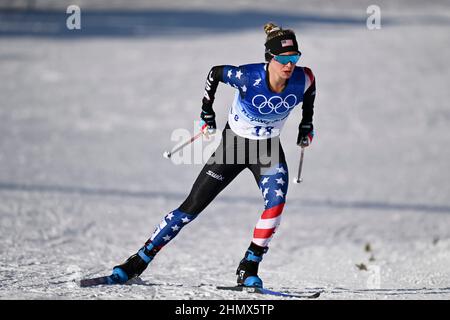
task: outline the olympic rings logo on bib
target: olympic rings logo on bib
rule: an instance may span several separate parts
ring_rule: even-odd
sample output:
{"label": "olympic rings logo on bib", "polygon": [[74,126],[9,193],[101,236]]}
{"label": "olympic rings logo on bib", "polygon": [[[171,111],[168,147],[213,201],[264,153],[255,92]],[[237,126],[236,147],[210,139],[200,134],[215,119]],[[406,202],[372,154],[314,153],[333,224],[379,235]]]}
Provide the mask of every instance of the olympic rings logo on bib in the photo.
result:
{"label": "olympic rings logo on bib", "polygon": [[290,94],[283,99],[282,97],[278,96],[274,96],[269,99],[265,96],[261,94],[259,94],[253,97],[252,102],[253,106],[258,109],[259,113],[265,115],[275,112],[277,114],[283,114],[297,105],[297,99],[294,94]]}

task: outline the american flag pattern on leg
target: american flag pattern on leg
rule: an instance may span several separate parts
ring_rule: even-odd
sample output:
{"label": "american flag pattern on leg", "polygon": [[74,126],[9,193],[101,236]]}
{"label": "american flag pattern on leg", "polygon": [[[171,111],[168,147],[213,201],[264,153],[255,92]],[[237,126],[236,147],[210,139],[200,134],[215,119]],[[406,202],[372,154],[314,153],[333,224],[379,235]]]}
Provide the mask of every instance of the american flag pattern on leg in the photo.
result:
{"label": "american flag pattern on leg", "polygon": [[197,217],[196,215],[188,214],[178,209],[171,212],[164,217],[153,233],[150,239],[148,239],[144,246],[138,253],[141,258],[146,262],[149,263],[158,252],[160,250],[171,240],[176,236],[185,225],[189,223]]}
{"label": "american flag pattern on leg", "polygon": [[283,163],[272,167],[261,176],[259,186],[262,192],[265,203],[265,209],[260,218],[254,230],[252,242],[261,247],[267,247],[274,233],[280,224],[282,211],[285,203],[285,198],[287,193],[289,180],[287,165]]}

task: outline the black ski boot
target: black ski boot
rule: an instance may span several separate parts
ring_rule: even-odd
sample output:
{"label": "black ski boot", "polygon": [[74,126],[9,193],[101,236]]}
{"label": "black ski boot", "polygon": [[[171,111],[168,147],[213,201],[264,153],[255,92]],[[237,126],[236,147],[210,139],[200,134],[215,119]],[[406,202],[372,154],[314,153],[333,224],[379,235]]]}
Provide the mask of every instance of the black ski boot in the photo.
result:
{"label": "black ski boot", "polygon": [[118,283],[124,283],[131,279],[140,276],[147,267],[149,263],[153,258],[153,256],[148,255],[148,250],[144,246],[139,252],[131,256],[122,264],[114,267],[112,275],[113,279]]}
{"label": "black ski boot", "polygon": [[263,283],[260,277],[257,275],[258,271],[259,264],[262,260],[262,255],[268,251],[268,247],[264,248],[251,243],[250,247],[246,252],[244,257],[241,261],[236,271],[237,278],[237,282],[239,286],[255,287],[263,287]]}

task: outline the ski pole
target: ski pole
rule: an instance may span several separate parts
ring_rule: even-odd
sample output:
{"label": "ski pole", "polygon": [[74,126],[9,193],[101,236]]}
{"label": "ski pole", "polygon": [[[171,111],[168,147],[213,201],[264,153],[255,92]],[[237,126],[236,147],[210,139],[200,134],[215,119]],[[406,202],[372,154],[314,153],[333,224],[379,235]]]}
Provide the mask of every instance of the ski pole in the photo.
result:
{"label": "ski pole", "polygon": [[298,174],[296,178],[294,178],[293,182],[296,184],[298,184],[302,182],[304,180],[301,178],[302,164],[303,166],[304,150],[306,148],[302,147],[301,148],[301,153],[299,165]]}
{"label": "ski pole", "polygon": [[170,158],[172,154],[180,150],[193,142],[201,136],[203,135],[203,133],[202,131],[200,132],[194,136],[193,136],[188,140],[179,146],[175,148],[170,151],[165,151],[163,154],[164,157],[168,159]]}

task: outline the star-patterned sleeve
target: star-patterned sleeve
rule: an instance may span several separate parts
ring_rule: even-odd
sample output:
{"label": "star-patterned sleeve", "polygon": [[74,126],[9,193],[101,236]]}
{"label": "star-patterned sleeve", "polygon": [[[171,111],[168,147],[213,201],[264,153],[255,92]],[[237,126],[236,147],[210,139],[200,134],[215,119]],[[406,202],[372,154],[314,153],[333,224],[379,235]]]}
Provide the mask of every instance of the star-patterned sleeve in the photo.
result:
{"label": "star-patterned sleeve", "polygon": [[240,90],[245,92],[245,80],[243,67],[237,67],[229,65],[223,65],[219,66],[214,66],[208,74],[205,86],[205,91],[204,96],[202,102],[202,110],[206,112],[211,112],[216,92],[219,82],[222,82],[230,85]]}
{"label": "star-patterned sleeve", "polygon": [[224,66],[223,73],[223,82],[237,89],[242,92],[246,92],[246,88],[245,83],[246,85],[245,66],[241,66],[237,67],[228,65]]}

